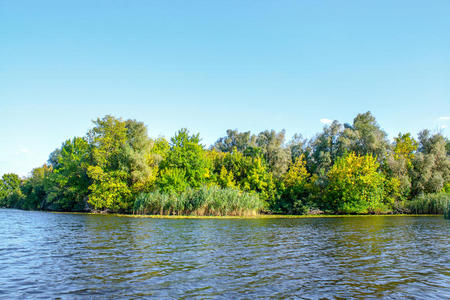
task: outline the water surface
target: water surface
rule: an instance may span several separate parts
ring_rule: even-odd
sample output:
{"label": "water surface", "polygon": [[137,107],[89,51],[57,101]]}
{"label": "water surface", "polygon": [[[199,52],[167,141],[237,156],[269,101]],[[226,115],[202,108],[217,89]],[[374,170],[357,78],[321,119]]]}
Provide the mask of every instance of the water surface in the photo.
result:
{"label": "water surface", "polygon": [[439,217],[371,217],[280,219],[160,219],[91,215],[59,214],[0,209],[0,298],[136,298],[140,296],[163,298],[278,298],[289,297],[312,298],[352,298],[450,298],[450,221]]}

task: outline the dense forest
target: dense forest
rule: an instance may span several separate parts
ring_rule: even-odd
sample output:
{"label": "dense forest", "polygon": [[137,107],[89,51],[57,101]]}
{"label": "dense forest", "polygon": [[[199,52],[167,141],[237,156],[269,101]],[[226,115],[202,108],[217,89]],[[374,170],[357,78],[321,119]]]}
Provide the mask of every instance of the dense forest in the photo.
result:
{"label": "dense forest", "polygon": [[123,120],[109,115],[95,121],[92,129],[83,137],[75,137],[66,141],[49,156],[48,163],[32,170],[28,177],[22,178],[15,174],[4,174],[0,183],[0,207],[36,210],[116,212],[123,213],[189,215],[251,215],[259,213],[290,214],[371,214],[394,213],[442,213],[450,200],[450,141],[440,134],[424,130],[419,133],[416,140],[410,133],[400,133],[390,142],[371,112],[356,115],[352,124],[342,124],[335,120],[309,141],[297,133],[290,141],[285,141],[285,131],[266,130],[258,134],[229,130],[209,148],[203,146],[199,135],[182,128],[169,141],[164,138],[150,139],[144,124],[135,120]]}

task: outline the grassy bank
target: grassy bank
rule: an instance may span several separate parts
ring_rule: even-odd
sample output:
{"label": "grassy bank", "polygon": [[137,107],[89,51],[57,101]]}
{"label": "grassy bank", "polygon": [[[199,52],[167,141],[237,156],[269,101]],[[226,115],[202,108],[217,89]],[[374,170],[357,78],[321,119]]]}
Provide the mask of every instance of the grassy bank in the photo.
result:
{"label": "grassy bank", "polygon": [[163,219],[300,219],[323,218],[352,218],[365,217],[369,218],[376,217],[442,217],[441,215],[435,214],[393,214],[371,215],[322,215],[318,214],[310,215],[285,215],[261,214],[240,216],[234,215],[218,215],[214,216],[200,215],[168,215],[136,214],[123,214],[109,213],[77,212],[51,212],[49,213],[62,214],[66,214],[87,215],[96,216],[119,217],[140,218]]}

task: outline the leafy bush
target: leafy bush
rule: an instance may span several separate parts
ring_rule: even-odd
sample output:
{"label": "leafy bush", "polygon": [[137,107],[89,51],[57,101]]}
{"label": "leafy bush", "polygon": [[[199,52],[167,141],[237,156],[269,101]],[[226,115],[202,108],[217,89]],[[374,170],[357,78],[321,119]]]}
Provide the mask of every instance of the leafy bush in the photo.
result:
{"label": "leafy bush", "polygon": [[327,205],[326,209],[330,209],[335,212],[342,213],[354,213],[358,214],[371,213],[381,213],[387,211],[387,207],[383,201],[384,186],[385,178],[378,170],[379,165],[374,157],[370,155],[359,156],[354,153],[350,153],[349,155],[338,158],[336,162],[328,173],[327,201]]}
{"label": "leafy bush", "polygon": [[308,210],[306,203],[309,195],[308,194],[311,189],[311,185],[308,183],[310,180],[310,175],[306,168],[306,162],[303,155],[301,155],[289,166],[289,170],[284,176],[281,184],[279,188],[280,194],[280,199],[271,207],[272,211],[291,214],[305,214]]}

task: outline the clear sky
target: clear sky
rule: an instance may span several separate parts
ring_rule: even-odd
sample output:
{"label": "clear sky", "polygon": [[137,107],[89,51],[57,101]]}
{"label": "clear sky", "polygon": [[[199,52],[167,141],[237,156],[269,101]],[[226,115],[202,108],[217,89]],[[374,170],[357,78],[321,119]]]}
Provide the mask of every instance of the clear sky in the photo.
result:
{"label": "clear sky", "polygon": [[170,136],[183,126],[200,133],[204,144],[211,144],[229,128],[255,132],[267,129],[286,129],[288,137],[298,132],[310,138],[324,126],[320,119],[334,119],[349,123],[357,113],[370,110],[391,138],[400,131],[416,133],[422,129],[441,130],[448,138],[450,123],[450,1],[300,1],[244,1],[169,1],[120,1],[106,0],[46,1],[0,0],[0,174],[13,171],[24,177],[32,168],[46,163],[48,155],[66,139],[75,136],[83,136],[92,125],[91,120],[109,114],[120,117],[136,119],[147,123],[150,136]]}

